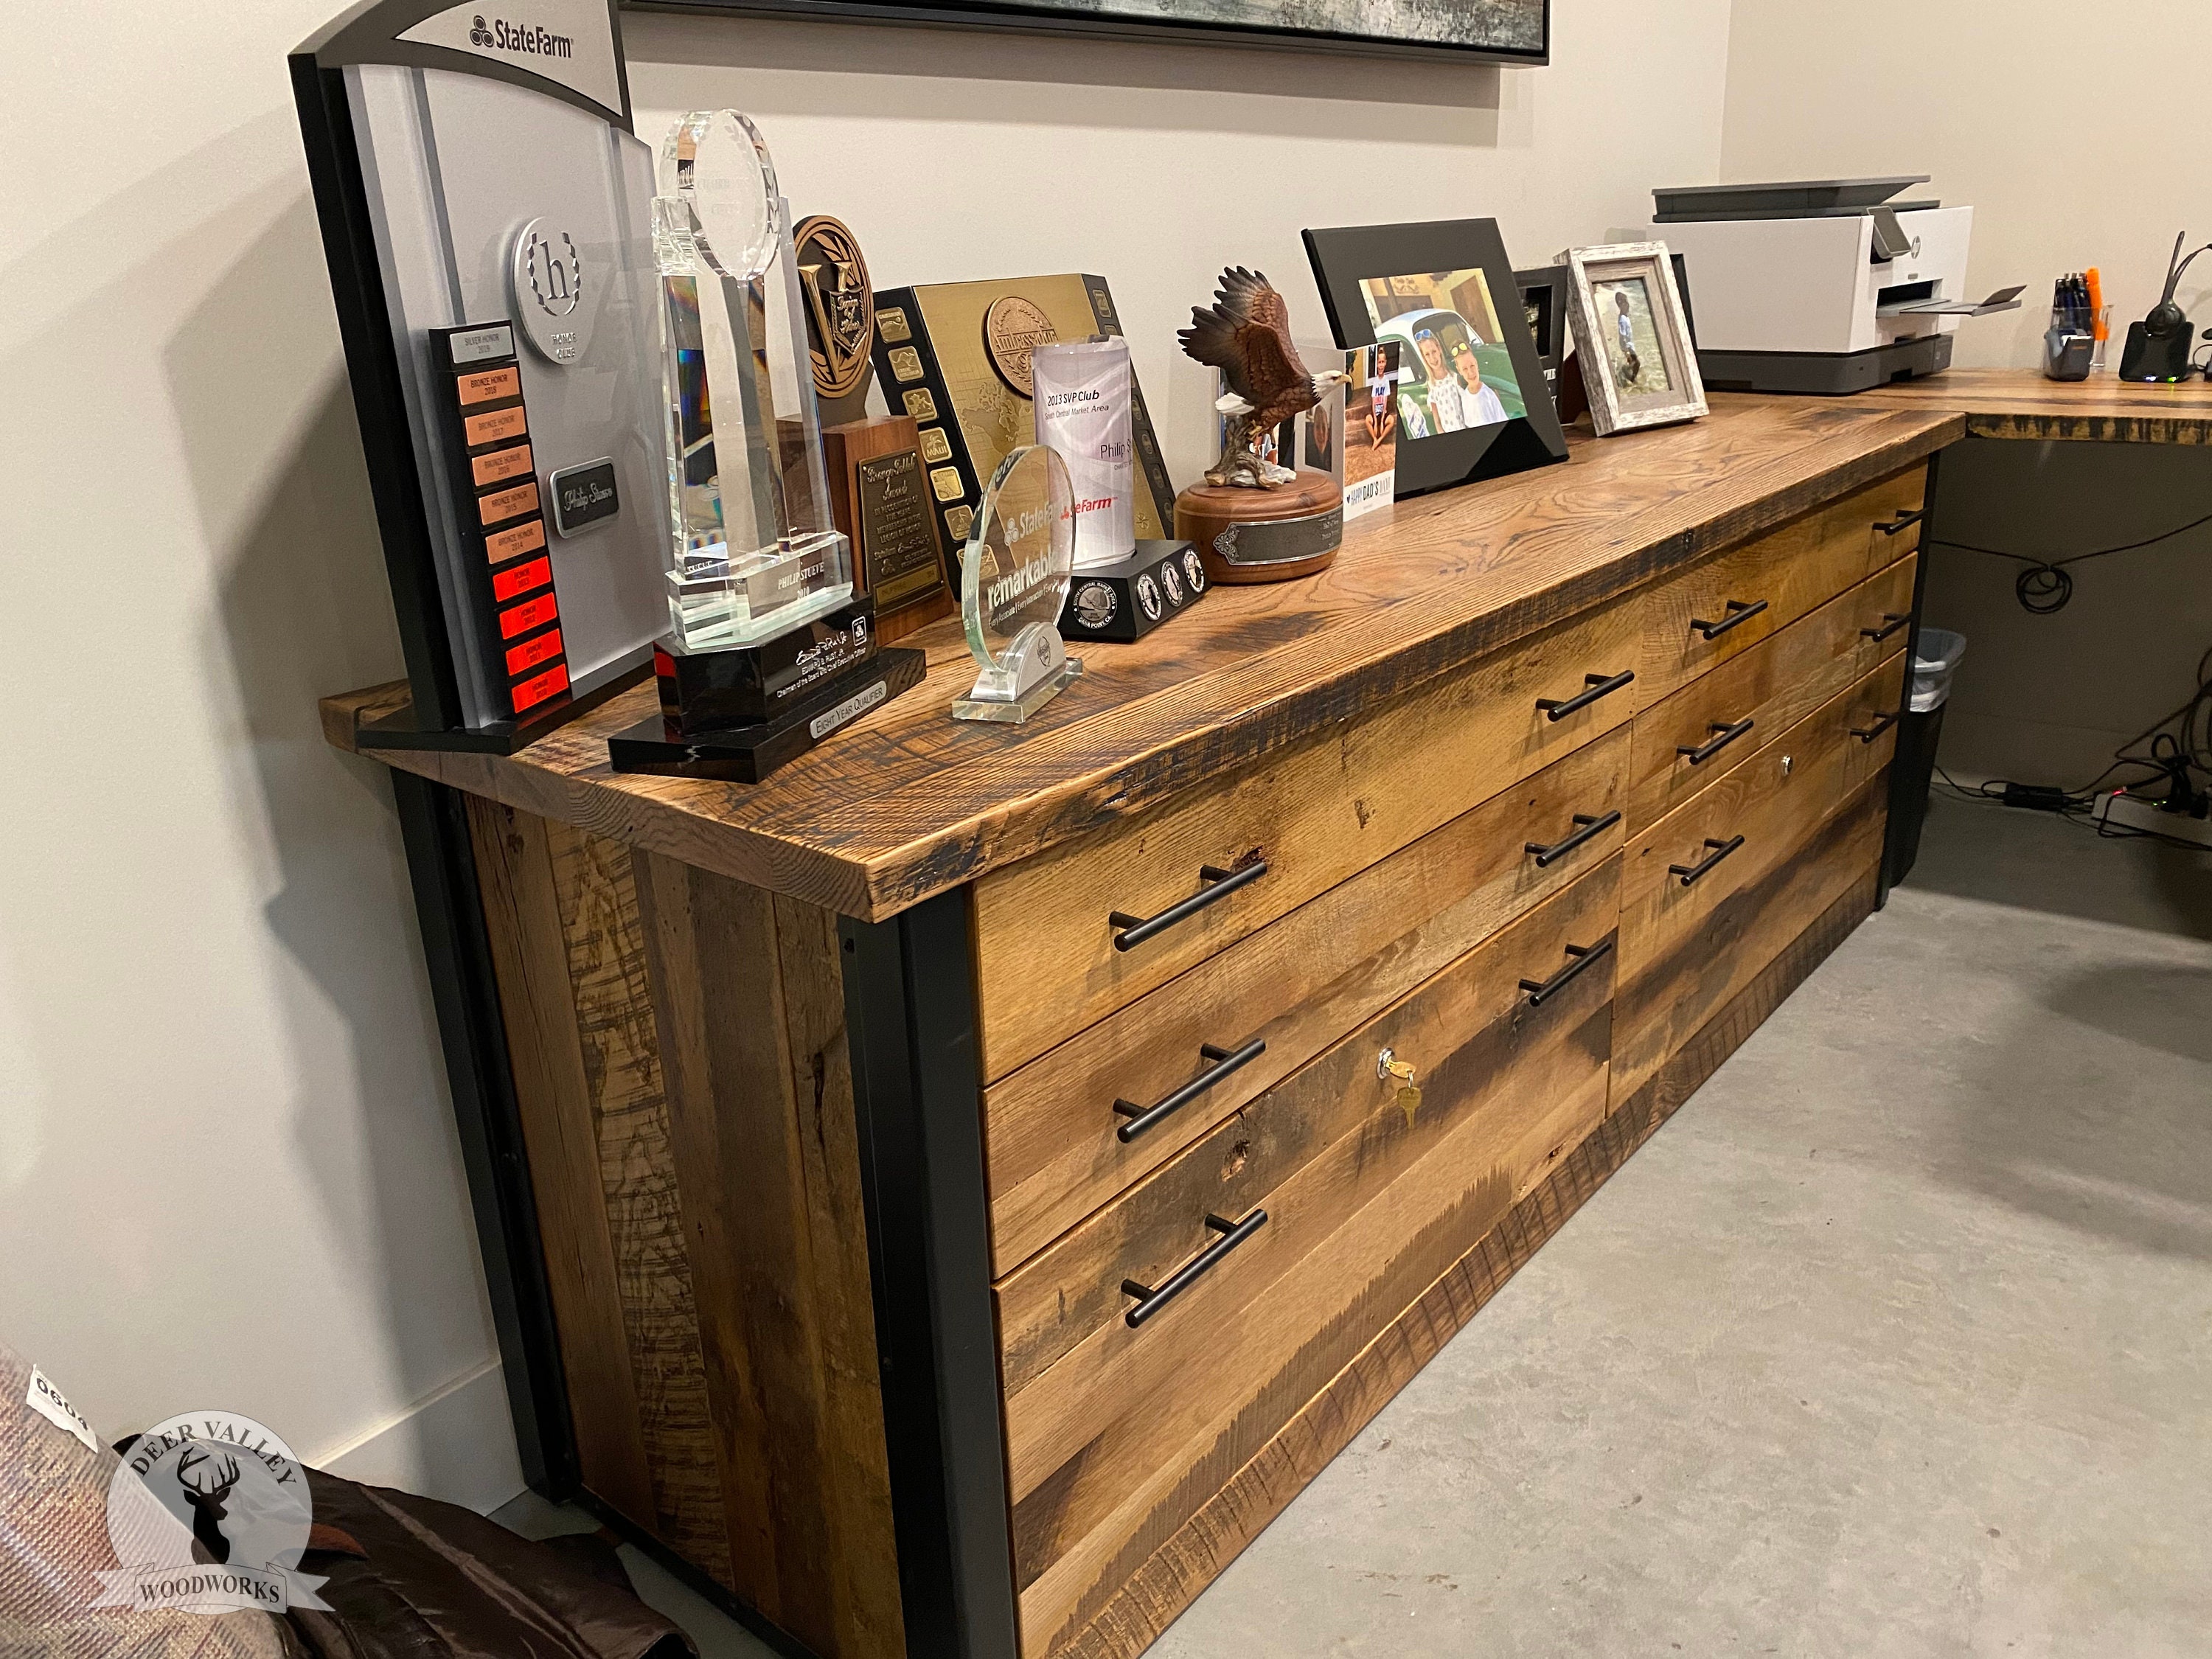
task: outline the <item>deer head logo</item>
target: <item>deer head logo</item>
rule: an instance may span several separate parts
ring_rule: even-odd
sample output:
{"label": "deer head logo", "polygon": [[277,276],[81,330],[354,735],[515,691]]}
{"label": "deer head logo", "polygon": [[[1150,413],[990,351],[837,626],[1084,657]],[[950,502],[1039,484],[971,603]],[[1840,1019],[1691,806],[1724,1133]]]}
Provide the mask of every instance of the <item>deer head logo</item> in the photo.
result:
{"label": "deer head logo", "polygon": [[174,1473],[192,1512],[192,1535],[214,1565],[228,1564],[232,1543],[222,1529],[228,1499],[240,1476],[237,1459],[226,1455],[212,1469],[212,1484],[204,1483],[198,1472],[208,1466],[208,1455],[196,1447],[185,1450],[177,1462]]}

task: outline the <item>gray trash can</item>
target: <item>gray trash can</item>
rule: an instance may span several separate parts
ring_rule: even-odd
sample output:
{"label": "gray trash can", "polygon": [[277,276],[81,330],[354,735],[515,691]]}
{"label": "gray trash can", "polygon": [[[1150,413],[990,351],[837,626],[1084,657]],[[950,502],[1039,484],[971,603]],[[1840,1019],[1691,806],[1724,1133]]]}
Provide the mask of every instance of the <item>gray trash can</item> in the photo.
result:
{"label": "gray trash can", "polygon": [[1957,632],[1923,626],[1916,641],[1906,708],[1900,717],[1893,758],[1893,823],[1886,885],[1893,887],[1902,882],[1916,861],[1929,796],[1945,707],[1954,676],[1966,652],[1966,638]]}

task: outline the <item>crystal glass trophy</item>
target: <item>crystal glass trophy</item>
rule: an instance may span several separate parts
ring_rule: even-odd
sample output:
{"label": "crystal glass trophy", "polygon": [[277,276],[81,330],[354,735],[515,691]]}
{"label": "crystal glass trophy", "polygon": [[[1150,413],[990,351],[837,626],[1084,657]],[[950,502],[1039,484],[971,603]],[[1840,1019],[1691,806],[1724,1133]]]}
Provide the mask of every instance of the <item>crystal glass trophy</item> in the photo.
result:
{"label": "crystal glass trophy", "polygon": [[969,696],[953,703],[953,718],[1018,723],[1024,720],[1082,672],[1081,660],[1067,657],[1057,625],[1071,584],[1077,535],[1076,500],[1067,466],[1058,453],[1044,445],[1016,447],[1000,465],[983,494],[963,554],[963,614],[967,641],[981,671]]}
{"label": "crystal glass trophy", "polygon": [[743,113],[725,110],[687,113],[673,127],[659,156],[653,235],[660,278],[672,538],[667,577],[673,633],[679,648],[706,651],[751,645],[835,610],[852,597],[850,546],[831,518],[796,258],[772,161],[760,133]]}

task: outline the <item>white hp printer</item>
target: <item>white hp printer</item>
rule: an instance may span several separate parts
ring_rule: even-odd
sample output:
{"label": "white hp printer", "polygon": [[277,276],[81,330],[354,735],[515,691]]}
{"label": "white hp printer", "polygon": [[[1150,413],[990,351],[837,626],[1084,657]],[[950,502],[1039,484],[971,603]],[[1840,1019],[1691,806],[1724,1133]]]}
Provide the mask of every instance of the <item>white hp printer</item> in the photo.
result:
{"label": "white hp printer", "polygon": [[1976,301],[1962,298],[1972,217],[1971,207],[1944,207],[1936,199],[1892,201],[1900,190],[1928,181],[1918,176],[1656,189],[1653,237],[1684,256],[1696,293],[1698,356],[1708,389],[1837,395],[1939,371],[1951,362],[1952,333],[1960,318],[2018,307],[2018,286]]}

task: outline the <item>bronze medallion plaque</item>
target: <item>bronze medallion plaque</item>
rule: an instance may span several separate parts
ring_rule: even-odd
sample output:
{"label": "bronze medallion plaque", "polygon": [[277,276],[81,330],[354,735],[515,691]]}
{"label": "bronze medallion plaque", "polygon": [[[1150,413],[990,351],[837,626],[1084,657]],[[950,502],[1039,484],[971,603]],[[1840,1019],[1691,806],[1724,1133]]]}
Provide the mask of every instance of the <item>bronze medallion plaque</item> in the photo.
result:
{"label": "bronze medallion plaque", "polygon": [[1033,398],[1034,387],[1030,356],[1035,347],[1060,337],[1053,321],[1038,306],[1018,295],[1007,295],[990,304],[983,320],[984,343],[994,370],[1008,386],[1024,400]]}
{"label": "bronze medallion plaque", "polygon": [[794,231],[794,245],[809,339],[811,365],[817,395],[830,408],[823,417],[832,423],[840,414],[862,414],[876,330],[876,318],[867,269],[856,240],[848,228],[832,216],[817,215],[802,221]]}

